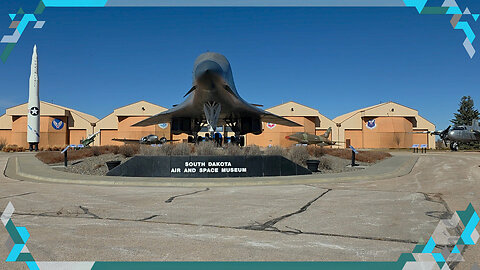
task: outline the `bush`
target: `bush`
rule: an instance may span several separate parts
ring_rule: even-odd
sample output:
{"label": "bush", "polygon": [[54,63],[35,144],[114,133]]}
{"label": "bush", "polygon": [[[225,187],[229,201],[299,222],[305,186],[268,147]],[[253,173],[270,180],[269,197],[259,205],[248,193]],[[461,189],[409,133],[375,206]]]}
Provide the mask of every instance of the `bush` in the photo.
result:
{"label": "bush", "polygon": [[101,148],[96,146],[92,146],[94,147],[91,147],[93,155],[96,156],[98,156],[102,154]]}
{"label": "bush", "polygon": [[8,145],[4,147],[3,150],[5,152],[17,152],[19,149],[18,145]]}
{"label": "bush", "polygon": [[267,148],[266,148],[264,152],[265,155],[274,155],[287,156],[287,151],[283,147],[277,146],[272,146]]}
{"label": "bush", "polygon": [[7,145],[7,141],[6,138],[0,138],[0,151],[4,149],[3,148]]}
{"label": "bush", "polygon": [[172,144],[174,147],[171,152],[171,155],[178,156],[183,156],[190,155],[192,151],[192,147],[187,143],[180,143],[178,144]]}
{"label": "bush", "polygon": [[135,145],[131,144],[133,145],[125,145],[120,147],[119,149],[119,153],[126,157],[131,157],[138,153],[140,151],[140,147],[139,145]]}
{"label": "bush", "polygon": [[311,145],[307,147],[309,154],[314,157],[321,157],[325,155],[325,152],[324,147],[317,146],[313,145]]}
{"label": "bush", "polygon": [[[356,156],[356,160],[360,162],[364,162],[373,163],[386,158],[391,157],[391,154],[387,153],[388,152],[374,151],[359,151],[359,152]],[[345,159],[351,159],[351,150],[349,149],[327,148],[324,148],[325,155],[326,154],[334,156]]]}
{"label": "bush", "polygon": [[294,146],[289,149],[288,155],[287,159],[288,158],[292,161],[300,165],[305,165],[307,160],[310,159],[310,155],[308,152],[308,151],[307,147],[303,146]]}
{"label": "bush", "polygon": [[332,170],[333,168],[332,161],[326,158],[320,158],[319,161],[320,161],[319,163],[319,167],[318,167],[320,171],[323,170]]}
{"label": "bush", "polygon": [[240,148],[238,145],[234,144],[227,144],[225,148],[224,147],[225,155],[230,156],[241,156],[245,154],[244,151],[245,153],[244,149]]}
{"label": "bush", "polygon": [[244,154],[245,155],[262,155],[262,152],[259,146],[255,145],[251,145],[243,148]]}
{"label": "bush", "polygon": [[157,147],[153,147],[149,145],[142,145],[140,146],[139,155],[146,156],[154,156],[163,155]]}
{"label": "bush", "polygon": [[215,142],[211,141],[203,141],[205,142],[200,142],[200,143],[196,145],[195,150],[196,154],[200,156],[219,155],[219,151],[217,151],[217,147]]}

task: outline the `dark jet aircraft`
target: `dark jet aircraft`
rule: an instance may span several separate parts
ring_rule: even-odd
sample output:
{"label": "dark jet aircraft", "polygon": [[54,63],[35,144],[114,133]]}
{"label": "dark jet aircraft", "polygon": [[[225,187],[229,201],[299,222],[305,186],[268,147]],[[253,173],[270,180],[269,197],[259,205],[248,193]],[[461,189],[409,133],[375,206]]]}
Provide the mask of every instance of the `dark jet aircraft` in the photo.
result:
{"label": "dark jet aircraft", "polygon": [[460,143],[465,143],[480,142],[480,129],[478,119],[472,121],[472,126],[464,125],[456,126],[452,127],[450,126],[445,129],[440,131],[426,131],[420,133],[427,133],[433,135],[438,135],[443,141],[447,147],[447,141],[450,142],[450,149],[453,151],[457,151]]}
{"label": "dark jet aircraft", "polygon": [[193,69],[193,86],[184,97],[188,97],[184,102],[166,111],[146,119],[135,124],[132,126],[147,126],[162,123],[171,122],[171,133],[177,135],[183,133],[190,134],[189,141],[197,142],[203,139],[198,137],[198,133],[203,126],[207,126],[212,138],[214,137],[217,127],[224,126],[231,128],[235,135],[230,140],[243,145],[244,139],[243,135],[248,133],[259,134],[263,132],[262,122],[274,123],[287,126],[301,126],[294,122],[263,110],[254,105],[249,103],[242,99],[238,93],[234,83],[232,72],[229,62],[223,55],[211,52],[201,54],[196,60]]}
{"label": "dark jet aircraft", "polygon": [[179,141],[177,140],[168,140],[164,137],[159,138],[157,135],[155,135],[151,134],[141,138],[140,140],[136,139],[119,139],[115,138],[111,140],[116,141],[127,143],[134,143],[151,145],[154,144],[164,144],[168,142]]}
{"label": "dark jet aircraft", "polygon": [[331,132],[332,128],[330,127],[323,135],[317,136],[319,135],[314,135],[304,132],[298,132],[291,135],[285,137],[286,139],[294,141],[303,144],[312,145],[310,144],[315,144],[320,146],[335,145],[337,142],[329,140],[328,138]]}

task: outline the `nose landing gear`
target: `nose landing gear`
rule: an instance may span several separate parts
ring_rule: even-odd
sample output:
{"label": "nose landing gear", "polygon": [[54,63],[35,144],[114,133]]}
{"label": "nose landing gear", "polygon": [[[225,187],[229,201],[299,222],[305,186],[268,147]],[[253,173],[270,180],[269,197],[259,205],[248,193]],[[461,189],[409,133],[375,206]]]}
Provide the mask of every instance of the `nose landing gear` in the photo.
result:
{"label": "nose landing gear", "polygon": [[458,151],[458,143],[456,142],[450,142],[450,149],[453,151]]}

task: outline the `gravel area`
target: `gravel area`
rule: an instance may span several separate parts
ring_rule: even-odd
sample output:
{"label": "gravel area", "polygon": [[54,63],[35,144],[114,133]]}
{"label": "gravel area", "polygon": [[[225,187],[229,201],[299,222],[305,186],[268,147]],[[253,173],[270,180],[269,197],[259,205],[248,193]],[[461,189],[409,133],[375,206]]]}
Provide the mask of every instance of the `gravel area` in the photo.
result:
{"label": "gravel area", "polygon": [[329,155],[325,155],[319,158],[320,162],[319,167],[319,173],[325,174],[326,173],[336,173],[350,171],[361,170],[368,166],[372,165],[375,163],[358,162],[358,161],[355,163],[361,166],[357,167],[346,167],[351,164],[351,160],[349,159],[344,159],[337,157]]}
{"label": "gravel area", "polygon": [[89,157],[81,160],[77,160],[70,162],[66,168],[61,164],[55,164],[51,165],[54,169],[67,172],[88,175],[106,175],[108,169],[106,163],[108,161],[120,160],[123,163],[129,159],[120,154],[115,155],[111,153],[97,156]]}
{"label": "gravel area", "polygon": [[[71,161],[66,168],[61,164],[55,164],[51,165],[54,169],[67,172],[88,175],[105,175],[108,171],[106,164],[107,161],[119,160],[123,163],[129,159],[120,154],[105,154],[103,155],[90,157],[80,160]],[[361,167],[347,167],[352,161],[329,155],[325,155],[320,158],[319,171],[321,174],[360,170],[364,167],[372,165],[372,164],[361,162],[357,162]]]}

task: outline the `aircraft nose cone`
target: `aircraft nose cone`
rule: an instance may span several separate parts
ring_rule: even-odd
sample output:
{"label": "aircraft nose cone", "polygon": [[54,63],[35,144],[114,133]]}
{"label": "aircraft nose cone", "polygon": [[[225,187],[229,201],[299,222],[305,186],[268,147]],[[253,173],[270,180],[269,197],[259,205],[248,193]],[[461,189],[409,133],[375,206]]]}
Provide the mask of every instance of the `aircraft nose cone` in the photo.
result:
{"label": "aircraft nose cone", "polygon": [[285,136],[285,139],[290,139],[290,136]]}
{"label": "aircraft nose cone", "polygon": [[223,71],[220,65],[213,61],[208,60],[202,62],[196,67],[195,72],[195,78],[198,78],[208,72],[210,73],[214,73],[220,75],[224,74],[223,73]]}

